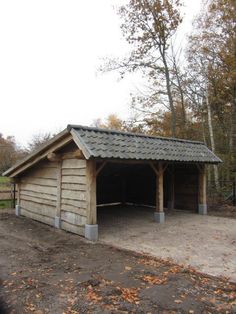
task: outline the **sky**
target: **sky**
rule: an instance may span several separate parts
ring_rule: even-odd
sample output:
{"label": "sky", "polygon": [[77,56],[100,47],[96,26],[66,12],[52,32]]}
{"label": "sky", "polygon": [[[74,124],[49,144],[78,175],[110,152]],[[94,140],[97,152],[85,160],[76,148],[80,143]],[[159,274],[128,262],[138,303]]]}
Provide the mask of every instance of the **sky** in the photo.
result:
{"label": "sky", "polygon": [[[95,119],[99,118],[103,119],[112,113],[116,113],[123,119],[128,118],[129,114],[130,93],[135,92],[141,82],[137,76],[131,75],[120,81],[117,73],[100,74],[98,70],[103,58],[124,55],[129,51],[129,46],[122,37],[120,29],[120,21],[114,7],[126,0],[93,0],[89,1],[69,0],[1,0],[0,5],[0,132],[5,136],[12,135],[20,145],[26,146],[34,134],[50,132],[56,133],[62,130],[69,124],[91,125]],[[185,44],[184,38],[191,29],[192,18],[199,12],[201,0],[185,0],[183,11],[185,18],[180,32],[181,44]]]}

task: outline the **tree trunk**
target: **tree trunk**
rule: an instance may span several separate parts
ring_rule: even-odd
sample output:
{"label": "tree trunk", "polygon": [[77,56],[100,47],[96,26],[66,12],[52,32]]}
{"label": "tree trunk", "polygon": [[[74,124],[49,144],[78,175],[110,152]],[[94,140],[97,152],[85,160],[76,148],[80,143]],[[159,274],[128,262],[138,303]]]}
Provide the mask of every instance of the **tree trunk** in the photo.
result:
{"label": "tree trunk", "polygon": [[[213,153],[215,153],[215,142],[213,129],[212,120],[212,115],[210,103],[209,102],[208,93],[207,91],[206,98],[206,102],[208,118],[208,125],[210,138],[211,148]],[[213,169],[215,185],[217,190],[219,189],[219,176],[218,169],[217,165],[213,165]]]}
{"label": "tree trunk", "polygon": [[164,66],[165,71],[166,87],[168,97],[169,105],[171,113],[171,129],[172,137],[176,137],[176,113],[173,100],[171,88],[170,83],[170,75],[169,70],[165,57],[165,52],[164,52],[162,53],[161,53]]}
{"label": "tree trunk", "polygon": [[236,86],[234,86],[233,90],[233,94],[232,111],[232,119],[230,136],[229,143],[229,158],[231,171],[235,172],[236,170]]}
{"label": "tree trunk", "polygon": [[185,135],[186,137],[187,122],[185,106],[184,99],[184,94],[183,89],[181,85],[181,81],[179,75],[179,71],[176,63],[175,56],[173,62],[176,77],[177,81],[177,87],[179,91],[180,95],[181,105],[182,117],[183,127]]}

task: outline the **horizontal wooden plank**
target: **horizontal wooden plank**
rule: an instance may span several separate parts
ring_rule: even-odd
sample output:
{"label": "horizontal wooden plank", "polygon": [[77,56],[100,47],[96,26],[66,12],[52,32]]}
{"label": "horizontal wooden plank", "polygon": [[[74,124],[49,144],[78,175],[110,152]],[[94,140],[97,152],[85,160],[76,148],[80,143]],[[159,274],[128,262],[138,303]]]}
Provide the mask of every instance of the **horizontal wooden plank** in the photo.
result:
{"label": "horizontal wooden plank", "polygon": [[27,172],[27,177],[35,177],[39,178],[56,179],[57,177],[57,168],[50,168],[46,167],[48,168],[42,168],[31,170]]}
{"label": "horizontal wooden plank", "polygon": [[86,185],[79,184],[67,183],[62,183],[62,189],[67,190],[82,191],[86,191]]}
{"label": "horizontal wooden plank", "polygon": [[43,199],[48,200],[56,201],[56,199],[57,199],[55,195],[54,195],[43,193],[36,191],[29,190],[22,187],[20,189],[20,193],[24,193],[22,194],[34,197],[39,197]]}
{"label": "horizontal wooden plank", "polygon": [[76,169],[86,168],[86,160],[76,159],[64,159],[62,165],[62,169],[69,168],[78,168]]}
{"label": "horizontal wooden plank", "polygon": [[61,218],[62,220],[74,225],[83,226],[85,225],[86,221],[86,217],[78,215],[78,214],[66,211],[61,211]]}
{"label": "horizontal wooden plank", "polygon": [[70,232],[73,233],[83,236],[84,236],[85,231],[83,230],[85,229],[84,226],[77,226],[69,223],[62,220],[61,223],[61,227],[62,229]]}
{"label": "horizontal wooden plank", "polygon": [[86,214],[87,212],[85,208],[78,207],[75,207],[71,205],[69,205],[61,204],[61,210],[71,212],[85,217],[88,215]]}
{"label": "horizontal wooden plank", "polygon": [[63,198],[61,200],[61,204],[66,205],[71,205],[76,208],[81,208],[86,209],[87,207],[87,203],[86,201],[74,200]]}
{"label": "horizontal wooden plank", "polygon": [[49,225],[54,225],[54,218],[49,217],[40,215],[36,213],[30,211],[24,208],[21,208],[21,215],[24,216],[28,217],[32,219],[36,220]]}
{"label": "horizontal wooden plank", "polygon": [[56,187],[57,185],[57,180],[55,179],[42,178],[34,177],[23,177],[21,180],[22,184],[23,183],[35,184],[45,186]]}
{"label": "horizontal wooden plank", "polygon": [[71,169],[65,168],[67,169],[62,169],[62,175],[67,175],[82,176],[80,175],[85,176],[86,174],[86,168],[77,169],[75,168],[69,168]]}
{"label": "horizontal wooden plank", "polygon": [[47,205],[56,207],[56,202],[55,200],[45,199],[38,196],[31,196],[27,195],[27,192],[26,195],[24,191],[21,191],[20,195],[20,199],[22,200],[35,202],[35,203]]}
{"label": "horizontal wooden plank", "polygon": [[57,188],[55,187],[50,187],[37,185],[35,184],[21,183],[21,188],[23,189],[37,192],[42,193],[53,195],[56,195],[57,193]]}
{"label": "horizontal wooden plank", "polygon": [[86,200],[86,194],[85,192],[77,191],[63,190],[62,188],[62,194],[61,192],[62,198],[70,199],[75,200],[87,201]]}
{"label": "horizontal wooden plank", "polygon": [[55,211],[55,207],[53,206],[42,204],[36,203],[31,201],[21,200],[20,201],[20,206],[34,213],[36,213],[39,215],[41,215],[51,217],[55,217],[56,212]]}
{"label": "horizontal wooden plank", "polygon": [[85,186],[86,182],[86,176],[73,176],[75,175],[65,176],[63,174],[62,179],[62,183],[69,183],[84,184]]}

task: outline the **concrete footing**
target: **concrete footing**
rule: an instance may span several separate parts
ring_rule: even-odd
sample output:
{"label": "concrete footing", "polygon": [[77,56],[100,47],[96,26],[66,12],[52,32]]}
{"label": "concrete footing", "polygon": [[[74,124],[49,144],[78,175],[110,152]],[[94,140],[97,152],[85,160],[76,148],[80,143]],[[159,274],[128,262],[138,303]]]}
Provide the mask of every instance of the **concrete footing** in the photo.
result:
{"label": "concrete footing", "polygon": [[198,204],[198,213],[201,215],[206,215],[207,213],[207,204]]}
{"label": "concrete footing", "polygon": [[96,224],[93,225],[85,224],[85,238],[86,238],[91,241],[97,241],[98,239],[98,225]]}
{"label": "concrete footing", "polygon": [[163,212],[154,212],[154,220],[158,223],[164,223],[165,221],[165,213]]}
{"label": "concrete footing", "polygon": [[20,205],[16,205],[15,208],[15,214],[18,216],[22,215],[21,214],[21,209]]}
{"label": "concrete footing", "polygon": [[56,228],[60,229],[61,227],[61,218],[57,216],[55,216],[54,224],[55,228]]}

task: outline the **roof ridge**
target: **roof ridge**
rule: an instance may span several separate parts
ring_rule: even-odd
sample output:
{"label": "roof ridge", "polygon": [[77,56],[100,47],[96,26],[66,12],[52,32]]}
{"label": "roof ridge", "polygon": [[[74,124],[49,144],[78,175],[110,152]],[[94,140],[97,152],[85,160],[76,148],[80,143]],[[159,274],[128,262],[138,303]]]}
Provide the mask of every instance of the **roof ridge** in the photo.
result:
{"label": "roof ridge", "polygon": [[67,127],[68,131],[70,131],[72,129],[82,129],[92,131],[104,132],[105,133],[119,134],[131,136],[142,137],[155,139],[159,139],[169,141],[183,142],[195,144],[201,144],[205,145],[205,143],[200,141],[189,140],[176,138],[170,137],[159,136],[149,135],[141,133],[128,132],[124,131],[120,131],[113,129],[109,129],[94,127],[85,126],[81,125],[68,124]]}

